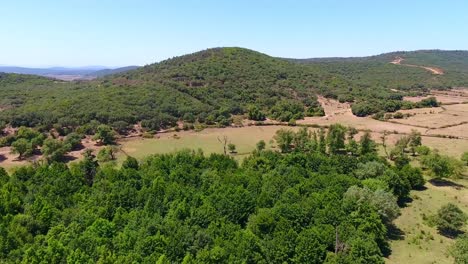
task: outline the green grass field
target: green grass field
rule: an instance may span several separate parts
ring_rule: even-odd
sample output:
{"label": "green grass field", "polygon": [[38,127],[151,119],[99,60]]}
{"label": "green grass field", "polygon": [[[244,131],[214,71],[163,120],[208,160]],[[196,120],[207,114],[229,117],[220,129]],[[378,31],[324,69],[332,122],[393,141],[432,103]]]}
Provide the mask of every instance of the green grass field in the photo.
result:
{"label": "green grass field", "polygon": [[443,236],[438,233],[435,227],[429,227],[423,216],[429,216],[435,214],[440,207],[450,202],[455,204],[468,214],[468,178],[453,181],[459,186],[435,186],[429,182],[425,185],[427,189],[422,191],[412,191],[411,196],[413,200],[408,206],[402,209],[402,214],[395,222],[396,226],[401,230],[401,236],[391,241],[391,245],[392,253],[387,260],[387,263],[397,264],[402,263],[420,264],[439,263],[453,263],[453,259],[449,256],[447,250],[454,240]]}
{"label": "green grass field", "polygon": [[228,141],[236,145],[238,154],[234,157],[239,160],[248,155],[255,149],[257,141],[264,140],[268,149],[275,146],[270,141],[278,129],[283,128],[280,126],[252,126],[250,127],[215,129],[206,129],[200,132],[188,131],[166,134],[160,134],[160,138],[148,139],[133,139],[121,142],[123,153],[120,154],[119,159],[125,158],[125,153],[140,159],[152,154],[158,154],[172,152],[184,149],[191,149],[195,150],[200,149],[206,154],[217,153],[223,153],[223,145],[217,140],[222,138],[227,135]]}

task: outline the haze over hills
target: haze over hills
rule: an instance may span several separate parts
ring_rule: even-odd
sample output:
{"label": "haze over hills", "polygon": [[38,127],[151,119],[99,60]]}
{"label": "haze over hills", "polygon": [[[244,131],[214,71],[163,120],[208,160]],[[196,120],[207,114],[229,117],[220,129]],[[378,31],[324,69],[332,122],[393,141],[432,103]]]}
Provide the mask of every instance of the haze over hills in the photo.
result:
{"label": "haze over hills", "polygon": [[0,68],[0,72],[10,73],[25,74],[36,75],[48,77],[57,79],[70,81],[71,80],[81,80],[86,79],[88,80],[103,76],[122,72],[138,68],[138,66],[129,66],[118,68],[108,68],[104,66],[96,66],[74,67],[60,67],[38,68],[19,67],[13,66],[8,66],[2,65]]}

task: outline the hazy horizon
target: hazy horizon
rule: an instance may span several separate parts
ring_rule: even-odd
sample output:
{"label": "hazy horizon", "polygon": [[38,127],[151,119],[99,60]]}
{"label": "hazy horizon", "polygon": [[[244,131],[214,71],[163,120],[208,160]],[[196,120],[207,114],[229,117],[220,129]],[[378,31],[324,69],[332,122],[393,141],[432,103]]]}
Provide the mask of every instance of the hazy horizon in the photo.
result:
{"label": "hazy horizon", "polygon": [[388,2],[366,0],[354,1],[292,1],[288,3],[262,0],[252,1],[177,1],[122,0],[117,3],[109,0],[97,1],[90,0],[72,1],[47,0],[42,1],[20,0],[3,3],[0,23],[7,26],[0,28],[0,48],[3,52],[0,58],[0,65],[27,67],[81,67],[88,65],[101,65],[112,68],[133,65],[144,65],[209,48],[232,46],[248,48],[276,57],[295,58],[340,57],[358,57],[376,55],[388,52],[427,49],[466,50],[468,42],[468,17],[464,14],[468,7],[468,3],[460,0],[441,1],[406,1],[400,0]]}
{"label": "hazy horizon", "polygon": [[[75,69],[111,69],[115,69],[125,67],[129,67],[133,66],[142,67],[149,64],[158,63],[165,60],[176,57],[182,56],[193,53],[193,52],[190,53],[178,54],[164,58],[158,61],[151,62],[147,64],[140,65],[134,64],[114,66],[102,65],[65,65],[67,66],[61,65],[18,65],[0,64],[0,67],[7,67],[28,68],[47,69],[52,68]],[[314,57],[295,58],[293,57],[284,57],[272,56],[274,57],[288,59],[316,59],[339,58],[368,57],[381,55],[383,54],[395,52],[403,52],[426,51],[434,50],[447,51],[468,51],[468,50],[457,49],[449,50],[435,48],[431,49],[427,49],[405,50],[397,50],[387,51],[377,54],[371,54],[360,56],[336,56]],[[207,48],[196,51],[195,52],[216,48],[225,48],[223,47],[214,47],[212,48]],[[235,47],[237,48],[241,48],[250,49],[244,47]],[[271,54],[265,54],[271,56]],[[257,49],[253,51],[258,51]]]}

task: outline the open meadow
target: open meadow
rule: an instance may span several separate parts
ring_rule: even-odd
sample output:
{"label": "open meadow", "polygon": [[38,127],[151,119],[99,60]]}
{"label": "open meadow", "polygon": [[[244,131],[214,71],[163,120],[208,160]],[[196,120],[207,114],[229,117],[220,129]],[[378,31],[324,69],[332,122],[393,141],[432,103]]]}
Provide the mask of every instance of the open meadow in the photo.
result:
{"label": "open meadow", "polygon": [[397,229],[391,241],[392,254],[386,260],[387,263],[396,264],[402,263],[423,264],[446,264],[453,263],[453,259],[448,254],[447,250],[453,243],[453,239],[440,235],[436,229],[428,224],[427,217],[434,215],[439,208],[444,204],[451,203],[455,204],[459,207],[466,213],[468,213],[468,181],[466,178],[453,181],[451,184],[442,185],[432,184],[430,181],[425,184],[426,189],[419,191],[411,191],[411,195],[412,202],[406,207],[402,208],[401,215],[395,222]]}
{"label": "open meadow", "polygon": [[[393,145],[401,136],[408,134],[413,130],[419,131],[422,135],[423,144],[439,150],[448,155],[458,158],[463,152],[468,150],[468,138],[465,134],[468,129],[466,124],[459,125],[459,123],[468,122],[468,104],[461,104],[445,105],[435,108],[426,108],[400,111],[416,114],[406,119],[392,120],[388,122],[376,120],[370,117],[358,117],[352,114],[349,104],[319,97],[320,102],[325,111],[325,117],[307,117],[303,120],[297,120],[297,126],[321,126],[325,127],[337,123],[354,127],[361,131],[371,130],[373,139],[380,144],[383,131],[389,131],[388,142]],[[208,128],[199,132],[191,131],[184,131],[159,134],[154,138],[150,139],[136,138],[131,138],[120,141],[122,152],[120,156],[121,160],[125,155],[141,158],[151,154],[158,154],[171,152],[183,149],[201,149],[205,154],[216,153],[223,153],[223,145],[217,140],[227,135],[228,141],[236,145],[237,150],[236,159],[241,159],[253,151],[257,142],[263,139],[267,144],[267,148],[276,147],[272,140],[276,131],[282,128],[297,130],[297,127],[290,127],[282,125],[269,125],[267,126],[252,126],[221,128]],[[448,138],[453,135],[459,138]]]}

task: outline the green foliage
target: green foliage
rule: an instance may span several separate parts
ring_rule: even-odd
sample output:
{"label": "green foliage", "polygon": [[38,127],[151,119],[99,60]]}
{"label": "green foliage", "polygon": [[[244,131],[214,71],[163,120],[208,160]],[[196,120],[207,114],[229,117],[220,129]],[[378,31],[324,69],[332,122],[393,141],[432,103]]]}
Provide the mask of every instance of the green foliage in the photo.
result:
{"label": "green foliage", "polygon": [[271,110],[271,116],[272,118],[283,122],[287,122],[293,119],[295,120],[302,119],[303,119],[304,115],[304,106],[297,102],[291,101],[280,101],[276,103],[276,104]]}
{"label": "green foliage", "polygon": [[[457,52],[441,53],[437,51],[409,53],[394,53],[366,58],[325,60],[290,60],[271,57],[254,51],[238,48],[216,48],[174,58],[134,70],[86,82],[58,82],[40,77],[1,73],[0,78],[0,97],[5,110],[0,112],[0,124],[10,124],[14,127],[26,126],[31,127],[55,128],[62,135],[80,127],[79,133],[92,134],[94,128],[87,125],[92,122],[109,125],[120,133],[127,133],[131,125],[141,122],[144,128],[155,131],[172,127],[179,120],[226,126],[231,115],[245,114],[253,106],[258,108],[260,112],[250,112],[253,119],[263,119],[263,113],[281,121],[298,120],[305,116],[324,116],[324,110],[317,101],[316,94],[344,102],[352,102],[352,110],[358,117],[381,112],[392,112],[405,108],[438,106],[432,97],[416,103],[402,101],[404,95],[424,94],[430,89],[446,89],[450,87],[463,87],[468,85],[466,69],[466,55]],[[423,69],[389,64],[397,56],[420,62],[427,62],[448,70],[447,74],[435,76]],[[457,62],[460,68],[453,67],[452,60]],[[390,91],[397,87],[398,92]]]}
{"label": "green foliage", "polygon": [[448,203],[440,208],[437,212],[435,219],[435,223],[438,229],[442,234],[451,235],[458,233],[463,226],[466,222],[468,218],[459,207],[451,203]]}
{"label": "green foliage", "polygon": [[236,153],[236,145],[232,143],[229,143],[228,145],[228,149],[230,153]]}
{"label": "green foliage", "polygon": [[468,235],[462,235],[456,239],[455,243],[450,249],[450,253],[455,259],[455,264],[463,264],[468,263]]}
{"label": "green foliage", "polygon": [[334,124],[329,127],[327,135],[327,141],[329,153],[334,154],[336,154],[342,152],[345,148],[345,143],[346,127],[340,124]]}
{"label": "green foliage", "polygon": [[417,153],[422,156],[428,155],[431,151],[432,150],[428,147],[423,145],[416,147],[416,153]]}
{"label": "green foliage", "polygon": [[405,176],[405,175],[398,173],[398,171],[388,169],[384,172],[383,176],[379,177],[381,179],[387,183],[390,189],[393,193],[400,201],[408,197],[409,193],[411,189],[411,184],[409,180]]}
{"label": "green foliage", "polygon": [[409,146],[413,156],[415,156],[417,151],[416,151],[418,147],[419,147],[423,144],[422,143],[421,133],[415,130],[412,130],[410,135],[409,136]]}
{"label": "green foliage", "polygon": [[[8,262],[69,262],[92,263],[97,262],[126,263],[135,261],[145,263],[318,263],[334,259],[340,263],[382,263],[382,251],[386,246],[387,226],[398,213],[396,198],[390,191],[398,195],[401,187],[389,180],[399,176],[389,175],[388,180],[379,174],[361,182],[352,172],[361,160],[378,159],[371,155],[357,156],[346,153],[330,155],[321,153],[311,142],[317,141],[304,128],[295,133],[290,131],[290,145],[298,145],[289,152],[284,154],[263,149],[246,158],[241,166],[229,156],[214,154],[205,157],[201,152],[186,151],[147,157],[141,163],[129,156],[120,168],[99,165],[90,151],[86,151],[82,160],[70,165],[55,163],[17,169],[10,177],[4,170],[0,170],[0,213],[6,217],[0,219],[1,233],[0,258]],[[385,175],[396,169],[385,163],[380,163]],[[43,146],[55,145],[59,141],[47,139]],[[359,188],[363,185],[374,188]],[[335,246],[339,254],[334,255]]]}
{"label": "green foliage", "polygon": [[286,153],[291,151],[292,147],[292,143],[294,139],[294,132],[290,130],[285,129],[281,129],[277,131],[276,132],[274,138],[276,142],[282,153]]}
{"label": "green foliage", "polygon": [[375,154],[376,150],[376,145],[374,141],[372,140],[371,135],[369,131],[366,131],[361,137],[359,142],[360,146],[359,151],[361,155]]}
{"label": "green foliage", "polygon": [[19,159],[21,159],[27,156],[29,156],[33,154],[34,149],[32,143],[28,141],[28,140],[24,138],[20,138],[12,143],[11,145],[11,149],[12,153],[16,153],[19,154]]}
{"label": "green foliage", "polygon": [[256,150],[259,152],[264,150],[266,146],[266,144],[264,140],[260,140],[256,145]]}
{"label": "green foliage", "polygon": [[354,172],[354,175],[359,179],[377,178],[383,175],[386,169],[386,166],[380,162],[376,161],[370,161],[366,163],[361,163],[357,164],[357,168]]}
{"label": "green foliage", "polygon": [[298,235],[295,250],[297,252],[293,260],[294,263],[322,263],[326,256],[327,242],[322,240],[321,231],[316,228],[310,229],[305,229]]}
{"label": "green foliage", "polygon": [[125,121],[116,121],[111,124],[112,128],[120,134],[127,134],[131,127],[129,123]]}
{"label": "green foliage", "polygon": [[463,168],[463,164],[458,160],[448,156],[440,154],[438,152],[434,152],[422,157],[421,161],[422,165],[429,169],[435,178],[443,178],[458,177],[461,175]]}
{"label": "green foliage", "polygon": [[126,159],[122,164],[122,168],[129,169],[139,169],[139,164],[137,159],[133,157],[129,156],[128,155]]}
{"label": "green foliage", "polygon": [[397,198],[393,194],[386,191],[382,189],[377,189],[375,192],[365,187],[361,188],[357,186],[351,186],[344,195],[343,199],[346,206],[357,208],[363,206],[371,206],[375,208],[382,219],[386,223],[390,223],[400,215],[400,209],[397,203]]}
{"label": "green foliage", "polygon": [[83,136],[77,133],[74,132],[67,135],[64,140],[64,144],[69,146],[70,148],[70,150],[76,150],[80,148],[81,146],[81,141],[83,137]]}
{"label": "green foliage", "polygon": [[401,175],[405,178],[407,178],[410,183],[412,189],[420,189],[424,187],[425,181],[421,169],[416,167],[412,167],[408,165],[404,165],[399,171],[400,175]]}
{"label": "green foliage", "polygon": [[262,121],[266,119],[266,117],[264,113],[260,111],[260,109],[256,106],[251,106],[249,109],[248,114],[248,118],[251,120]]}
{"label": "green foliage", "polygon": [[343,263],[368,263],[383,264],[385,263],[381,256],[383,256],[376,242],[371,239],[367,239],[361,236],[358,236],[349,241],[349,247],[350,249],[348,255],[344,260]]}
{"label": "green foliage", "polygon": [[94,137],[95,140],[98,140],[103,143],[102,144],[106,145],[113,144],[115,140],[115,134],[111,127],[110,127],[106,125],[101,125],[97,127],[97,129],[96,133]]}
{"label": "green foliage", "polygon": [[380,179],[370,178],[369,178],[362,181],[363,186],[373,191],[381,190],[388,191],[389,189],[389,188],[388,184],[384,181]]}
{"label": "green foliage", "polygon": [[45,158],[48,162],[54,162],[54,161],[58,162],[63,160],[64,156],[67,152],[71,150],[71,145],[65,144],[61,141],[56,139],[49,138],[44,141],[43,145],[42,150],[41,150]]}
{"label": "green foliage", "polygon": [[97,158],[99,162],[107,162],[112,161],[116,159],[116,155],[117,149],[113,146],[107,146],[103,148],[98,152]]}
{"label": "green foliage", "polygon": [[464,166],[468,166],[468,151],[466,152],[465,152],[462,154],[460,160],[461,158],[461,161],[466,165]]}

